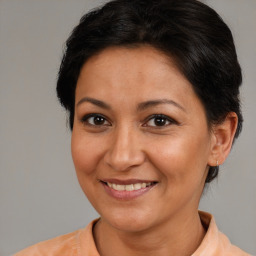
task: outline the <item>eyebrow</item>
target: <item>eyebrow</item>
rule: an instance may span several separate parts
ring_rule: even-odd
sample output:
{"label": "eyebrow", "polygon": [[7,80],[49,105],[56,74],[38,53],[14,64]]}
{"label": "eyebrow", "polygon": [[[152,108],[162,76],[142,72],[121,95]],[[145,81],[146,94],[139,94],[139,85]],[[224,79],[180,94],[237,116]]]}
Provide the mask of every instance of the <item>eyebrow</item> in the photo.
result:
{"label": "eyebrow", "polygon": [[77,107],[83,103],[86,102],[88,102],[104,109],[111,109],[110,105],[109,105],[102,101],[92,98],[88,97],[85,97],[80,100],[79,101],[76,105]]}
{"label": "eyebrow", "polygon": [[185,112],[186,112],[185,108],[176,102],[172,100],[166,99],[158,99],[154,100],[151,100],[143,102],[139,104],[138,105],[137,109],[138,111],[142,111],[147,109],[153,107],[163,104],[169,104],[174,106],[184,111]]}
{"label": "eyebrow", "polygon": [[[137,111],[142,111],[147,109],[153,107],[163,104],[169,104],[174,106],[186,112],[185,108],[181,106],[181,105],[174,101],[169,99],[158,99],[154,100],[151,100],[143,102],[138,104],[137,109]],[[104,102],[93,98],[87,97],[83,97],[76,105],[77,107],[83,103],[86,102],[88,102],[104,109],[108,109],[107,110],[111,109],[111,106]]]}

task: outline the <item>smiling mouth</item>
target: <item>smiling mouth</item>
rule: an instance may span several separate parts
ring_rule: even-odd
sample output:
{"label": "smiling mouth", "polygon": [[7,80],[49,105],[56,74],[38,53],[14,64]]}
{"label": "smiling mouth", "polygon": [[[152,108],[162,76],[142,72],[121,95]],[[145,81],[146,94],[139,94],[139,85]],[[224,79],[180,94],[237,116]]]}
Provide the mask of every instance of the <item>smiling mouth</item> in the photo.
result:
{"label": "smiling mouth", "polygon": [[107,194],[116,199],[121,200],[131,200],[141,196],[145,194],[155,187],[158,183],[157,181],[142,180],[132,179],[126,180],[112,179],[108,179],[106,180],[100,180]]}
{"label": "smiling mouth", "polygon": [[146,182],[141,183],[129,184],[125,185],[121,184],[117,184],[108,182],[104,182],[107,186],[117,191],[135,191],[146,188],[152,186],[156,184],[156,182],[150,182],[144,183]]}

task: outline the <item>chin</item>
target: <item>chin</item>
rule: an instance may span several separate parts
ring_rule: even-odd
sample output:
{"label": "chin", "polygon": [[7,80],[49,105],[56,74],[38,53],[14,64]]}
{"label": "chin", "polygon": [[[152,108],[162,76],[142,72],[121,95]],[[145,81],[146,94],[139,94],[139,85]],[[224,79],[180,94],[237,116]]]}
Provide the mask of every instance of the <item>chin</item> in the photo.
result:
{"label": "chin", "polygon": [[134,211],[128,210],[124,210],[123,213],[111,214],[111,216],[110,217],[108,213],[107,216],[102,215],[102,219],[108,223],[108,224],[117,229],[121,231],[128,232],[141,232],[146,230],[150,228],[153,223],[152,214],[147,214],[141,210],[141,211],[136,210]]}

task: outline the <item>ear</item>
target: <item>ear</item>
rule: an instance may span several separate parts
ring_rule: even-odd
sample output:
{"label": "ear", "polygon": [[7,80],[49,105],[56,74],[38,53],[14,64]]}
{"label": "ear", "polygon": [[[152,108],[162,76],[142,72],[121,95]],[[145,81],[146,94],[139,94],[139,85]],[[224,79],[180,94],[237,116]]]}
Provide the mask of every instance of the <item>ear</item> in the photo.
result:
{"label": "ear", "polygon": [[222,123],[214,125],[212,129],[212,138],[211,153],[209,158],[208,165],[211,166],[221,165],[226,159],[231,149],[236,130],[237,129],[238,119],[236,113],[232,112],[230,112]]}

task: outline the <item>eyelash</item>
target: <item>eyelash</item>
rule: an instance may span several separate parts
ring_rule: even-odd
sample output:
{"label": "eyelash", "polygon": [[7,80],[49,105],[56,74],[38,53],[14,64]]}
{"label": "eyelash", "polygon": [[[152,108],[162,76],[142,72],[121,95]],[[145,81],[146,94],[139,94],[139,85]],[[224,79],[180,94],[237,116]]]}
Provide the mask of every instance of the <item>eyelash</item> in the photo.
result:
{"label": "eyelash", "polygon": [[[160,129],[164,127],[168,126],[172,124],[178,124],[178,122],[171,118],[163,114],[154,114],[147,118],[145,122],[144,122],[142,126],[145,127],[154,127]],[[84,116],[80,121],[86,125],[87,125],[95,127],[110,126],[111,126],[111,124],[104,115],[93,113],[94,114],[89,114]],[[95,124],[95,118],[99,118],[102,119],[97,121],[105,122],[102,124]],[[156,125],[157,119],[159,119],[158,121],[162,122],[164,124],[162,125]],[[155,125],[148,125],[147,122],[148,124],[151,120],[153,121]],[[93,119],[94,124],[90,123],[89,120],[90,118],[94,118]],[[109,124],[104,124],[106,122]],[[168,122],[167,126],[166,123],[166,122]]]}
{"label": "eyelash", "polygon": [[[96,127],[99,126],[97,127],[106,126],[111,126],[110,122],[108,121],[106,117],[100,114],[94,113],[93,114],[89,114],[84,116],[81,120],[82,123],[87,125]],[[106,125],[106,124],[91,124],[88,120],[91,118],[93,118],[94,123],[95,122],[95,118],[100,118],[104,120],[104,123],[106,122],[110,123]]]}
{"label": "eyelash", "polygon": [[[163,114],[154,114],[147,118],[146,123],[142,125],[145,127],[155,127],[159,129],[163,128],[164,127],[168,126],[172,124],[178,124],[178,122],[171,118]],[[163,119],[160,121],[163,121],[163,125],[156,125],[156,123],[157,119]],[[152,120],[153,121],[154,119],[154,123],[155,125],[147,125],[148,122]],[[167,126],[166,123],[166,122],[168,122]]]}

